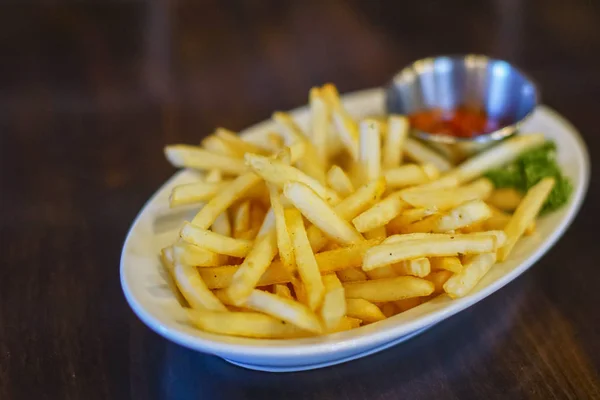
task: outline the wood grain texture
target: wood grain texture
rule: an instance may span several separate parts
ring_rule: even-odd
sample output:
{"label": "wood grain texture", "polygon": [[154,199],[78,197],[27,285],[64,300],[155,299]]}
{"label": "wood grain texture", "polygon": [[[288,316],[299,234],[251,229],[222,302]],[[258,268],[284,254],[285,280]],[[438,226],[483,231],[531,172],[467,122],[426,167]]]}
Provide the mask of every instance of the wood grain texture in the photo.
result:
{"label": "wood grain texture", "polygon": [[162,145],[173,142],[195,143],[218,125],[237,130],[268,117],[276,109],[286,110],[305,103],[310,86],[332,81],[344,92],[383,84],[404,65],[423,56],[447,53],[477,52],[508,59],[529,72],[541,85],[544,101],[564,114],[582,131],[593,158],[600,153],[598,129],[598,95],[600,91],[600,5],[592,0],[398,1],[250,1],[162,1],[4,2],[0,7],[0,333],[0,399],[262,399],[268,395],[283,399],[522,399],[600,399],[600,302],[597,233],[600,195],[595,164],[589,194],[579,217],[560,243],[529,272],[489,298],[409,342],[368,358],[319,371],[279,375],[246,371],[214,357],[192,352],[162,339],[144,326],[130,311],[120,289],[118,265],[121,245],[130,223],[146,199],[174,171],[162,158]]}

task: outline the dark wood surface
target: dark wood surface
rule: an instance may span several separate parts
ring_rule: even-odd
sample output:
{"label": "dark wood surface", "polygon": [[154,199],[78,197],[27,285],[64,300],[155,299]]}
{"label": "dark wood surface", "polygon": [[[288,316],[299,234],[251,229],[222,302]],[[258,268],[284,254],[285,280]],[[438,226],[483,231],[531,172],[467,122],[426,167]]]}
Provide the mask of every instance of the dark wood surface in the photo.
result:
{"label": "dark wood surface", "polygon": [[0,399],[262,399],[271,396],[278,399],[530,399],[600,399],[600,279],[598,233],[600,195],[595,166],[586,203],[568,233],[534,268],[496,294],[407,343],[365,359],[318,371],[280,375],[246,371],[212,356],[196,353],[164,340],[144,326],[127,306],[119,284],[119,254],[126,231],[142,204],[173,171],[161,155],[164,143],[197,141],[219,124],[237,130],[266,118],[275,109],[289,109],[305,103],[310,86],[334,81],[343,92],[384,84],[395,71],[414,59],[442,53],[480,52],[514,61],[540,82],[545,102],[560,111],[582,131],[593,159],[600,153],[599,117],[600,73],[600,5],[596,0],[394,1],[145,1],[42,2],[14,0],[0,4]]}

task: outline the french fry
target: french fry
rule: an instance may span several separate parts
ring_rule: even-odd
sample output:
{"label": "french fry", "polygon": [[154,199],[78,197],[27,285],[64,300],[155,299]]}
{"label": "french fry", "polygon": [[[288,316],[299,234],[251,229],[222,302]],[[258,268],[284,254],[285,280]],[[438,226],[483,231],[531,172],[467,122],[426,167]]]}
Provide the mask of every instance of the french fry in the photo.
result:
{"label": "french fry", "polygon": [[380,243],[380,240],[365,240],[358,244],[333,250],[317,253],[315,256],[319,269],[322,274],[327,274],[350,268],[358,267],[362,266],[364,256],[367,250]]}
{"label": "french fry", "polygon": [[[314,313],[305,305],[292,299],[280,296],[258,289],[254,289],[242,306],[253,311],[258,311],[278,319],[292,324],[307,331],[315,333],[321,333],[323,329],[317,315]],[[226,290],[215,291],[215,295],[225,304],[230,305],[236,305],[234,301],[230,299]]]}
{"label": "french fry", "polygon": [[449,257],[434,257],[430,258],[431,270],[435,272],[444,270],[453,273],[457,273],[462,271],[463,267],[461,262],[458,257],[447,256]]}
{"label": "french fry", "polygon": [[404,152],[409,158],[418,163],[423,164],[433,164],[439,171],[443,172],[448,171],[452,168],[452,164],[441,155],[420,142],[418,140],[407,137],[404,143]]}
{"label": "french fry", "polygon": [[265,149],[253,143],[251,143],[245,140],[240,136],[233,132],[227,129],[223,128],[217,128],[215,132],[215,136],[218,137],[224,141],[229,144],[229,146],[236,149],[242,156],[246,153],[265,154]]}
{"label": "french fry", "polygon": [[357,267],[355,268],[348,268],[335,272],[341,282],[350,282],[366,280],[368,279],[367,275],[359,268]]}
{"label": "french fry", "polygon": [[346,331],[360,327],[362,321],[359,319],[346,316],[344,316],[340,321],[340,322],[336,328],[331,331],[327,332],[330,333],[334,333],[339,332]]}
{"label": "french fry", "polygon": [[[397,275],[404,276],[409,275],[423,278],[430,274],[431,268],[429,259],[425,258],[417,258],[410,260],[406,260],[399,263],[393,265],[393,268]],[[372,271],[372,273],[382,268],[388,268],[389,266],[378,268]]]}
{"label": "french fry", "polygon": [[422,299],[419,297],[414,297],[406,299],[400,300],[395,301],[394,303],[399,313],[404,312],[416,307],[422,303]]}
{"label": "french fry", "polygon": [[498,252],[498,261],[504,261],[510,253],[517,241],[523,234],[527,228],[536,217],[554,186],[555,182],[554,178],[549,177],[543,179],[529,190],[511,218],[504,230],[507,236],[507,241],[504,245]]}
{"label": "french fry", "polygon": [[440,210],[446,210],[458,206],[467,201],[480,199],[484,199],[489,196],[493,189],[493,185],[487,178],[482,178],[470,184],[457,188],[447,188],[427,190],[420,190],[416,191],[410,190],[400,192],[400,198],[414,207],[423,208],[436,208]]}
{"label": "french fry", "polygon": [[398,313],[399,310],[397,308],[394,303],[395,302],[385,302],[380,305],[380,308],[385,317],[388,318]]}
{"label": "french fry", "polygon": [[176,283],[174,276],[174,264],[175,260],[173,250],[174,249],[170,246],[162,249],[160,255],[161,263],[166,273],[165,279],[169,287],[173,293],[176,299],[181,306],[186,307],[189,305],[179,290]]}
{"label": "french fry", "polygon": [[303,337],[311,334],[293,325],[265,314],[253,312],[224,312],[204,310],[196,309],[198,310],[188,310],[188,315],[193,324],[201,330],[219,334],[245,337],[278,339]]}
{"label": "french fry", "polygon": [[179,241],[172,246],[174,260],[179,263],[191,266],[204,267],[220,266],[222,259],[219,255],[211,251],[183,241]]}
{"label": "french fry", "polygon": [[209,183],[207,182],[195,182],[193,183],[178,185],[173,188],[169,200],[170,207],[175,207],[185,205],[200,203],[204,201],[209,200],[213,197],[226,186],[226,182]]}
{"label": "french fry", "polygon": [[382,162],[383,168],[388,169],[398,167],[402,161],[402,155],[405,141],[408,135],[409,127],[409,121],[405,116],[399,115],[390,115],[387,125],[388,127],[388,131],[386,137],[385,144],[383,148],[383,157]]}
{"label": "french fry", "polygon": [[252,247],[253,243],[250,240],[236,239],[218,234],[209,230],[201,229],[190,223],[186,223],[180,233],[181,238],[187,242],[217,254],[223,254],[235,257],[244,257],[248,254]]}
{"label": "french fry", "polygon": [[337,192],[340,196],[345,197],[349,196],[355,190],[353,185],[350,179],[346,174],[340,167],[336,165],[332,165],[330,169],[327,174],[327,184]]}
{"label": "french fry", "polygon": [[236,201],[243,197],[250,189],[261,182],[261,178],[255,174],[251,172],[239,176],[235,180],[230,183],[207,203],[197,214],[192,221],[192,223],[202,229],[208,229],[215,221],[220,214],[225,211]]}
{"label": "french fry", "polygon": [[439,170],[432,164],[416,165],[418,164],[406,164],[384,170],[384,176],[389,189],[400,189],[412,186],[424,184],[433,181],[439,177]]}
{"label": "french fry", "polygon": [[310,90],[309,99],[309,103],[311,114],[311,123],[310,136],[318,157],[322,164],[325,165],[329,154],[327,146],[328,142],[329,126],[329,111],[328,106],[321,94],[321,90],[315,87]]}
{"label": "french fry", "polygon": [[377,239],[382,240],[386,238],[387,234],[386,227],[384,226],[380,226],[374,229],[364,232],[363,236],[367,239]]}
{"label": "french fry", "polygon": [[453,273],[447,270],[442,270],[433,272],[425,278],[430,281],[434,284],[435,288],[434,293],[442,293],[444,290],[444,285],[453,275]]}
{"label": "french fry", "polygon": [[242,305],[260,281],[261,277],[271,263],[277,252],[276,233],[273,229],[257,240],[249,253],[233,277],[230,285],[227,289],[227,293],[234,303],[234,305]]}
{"label": "french fry", "polygon": [[400,214],[403,208],[404,204],[397,195],[391,195],[379,202],[353,219],[352,222],[356,229],[360,232],[366,232],[376,228],[383,227]]}
{"label": "french fry", "polygon": [[[213,223],[211,228],[214,232],[222,235],[232,237],[231,225],[227,211],[222,211],[217,217]],[[205,180],[208,183],[222,183],[222,175],[219,170],[213,169],[206,175]]]}
{"label": "french fry", "polygon": [[[492,212],[492,216],[488,219],[484,221],[482,229],[485,230],[503,230],[506,226],[510,220],[511,215],[500,210],[496,208],[488,203],[488,205]],[[530,235],[534,233],[536,225],[535,221],[532,221],[528,226],[525,231],[525,235]]]}
{"label": "french fry", "polygon": [[421,220],[429,216],[437,214],[438,212],[437,208],[415,208],[413,209],[403,210],[400,215],[390,221],[387,226],[388,231],[393,234],[398,234],[403,232],[409,225],[413,223]]}
{"label": "french fry", "polygon": [[292,272],[296,267],[293,246],[286,223],[285,211],[280,199],[280,191],[273,185],[269,185],[270,196],[271,200],[271,205],[275,218],[275,223],[277,239],[277,244],[280,258],[285,268]]}
{"label": "french fry", "polygon": [[427,296],[434,292],[434,284],[424,279],[410,276],[401,276],[399,277],[389,278],[360,282],[352,282],[344,283],[345,294],[347,298],[361,298],[373,302],[386,302],[400,300],[413,297]]}
{"label": "french fry", "polygon": [[481,279],[486,274],[496,261],[496,253],[485,253],[473,256],[465,263],[462,271],[453,275],[443,285],[443,289],[450,297],[455,298],[462,297],[469,293]]}
{"label": "french fry", "polygon": [[243,157],[244,153],[240,151],[221,138],[213,135],[210,135],[202,140],[201,144],[204,149],[212,153],[239,159]]}
{"label": "french fry", "polygon": [[268,233],[271,229],[275,228],[275,218],[274,213],[272,207],[271,207],[267,213],[260,228],[256,238],[257,239],[263,236]]}
{"label": "french fry", "polygon": [[350,317],[357,318],[367,323],[371,323],[386,319],[386,316],[382,312],[378,306],[368,301],[361,298],[357,298],[353,299],[348,298],[346,301],[346,315]]}
{"label": "french fry", "polygon": [[325,288],[325,292],[319,314],[326,330],[333,330],[340,322],[340,321],[346,313],[346,301],[343,288],[339,280],[335,274],[323,275],[322,278],[323,284]]}
{"label": "french fry", "polygon": [[366,251],[363,261],[363,270],[367,271],[406,260],[424,257],[445,256],[456,256],[460,254],[475,254],[495,251],[498,246],[496,236],[492,235],[481,235],[465,234],[463,235],[448,235],[445,237],[436,237],[403,241],[379,245]]}
{"label": "french fry", "polygon": [[339,197],[336,192],[323,186],[320,182],[312,178],[301,171],[293,167],[272,159],[266,157],[250,154],[246,154],[246,160],[250,167],[265,180],[281,188],[288,182],[301,182],[309,187],[322,198],[329,202],[335,202],[339,201]]}
{"label": "french fry", "polygon": [[233,234],[234,238],[240,238],[242,234],[250,229],[250,201],[246,200],[236,206],[233,217]]}
{"label": "french fry", "polygon": [[518,206],[522,200],[523,196],[520,192],[513,188],[503,188],[499,189],[495,189],[485,201],[501,210],[508,211],[514,211]]}
{"label": "french fry", "polygon": [[198,271],[195,267],[183,264],[175,263],[173,272],[173,276],[180,291],[190,306],[197,309],[205,309],[217,311],[227,311],[227,309],[219,300],[208,288],[202,279]]}
{"label": "french fry", "polygon": [[360,122],[359,137],[359,150],[357,166],[358,180],[361,184],[367,183],[380,177],[381,173],[381,146],[380,123],[372,119],[367,119]]}
{"label": "french fry", "polygon": [[166,158],[173,166],[181,168],[189,168],[203,170],[208,170],[217,169],[225,173],[236,175],[244,174],[248,169],[243,160],[236,158],[215,153],[205,150],[198,146],[186,145],[180,144],[166,146],[164,150]]}
{"label": "french fry", "polygon": [[491,217],[492,213],[488,206],[481,200],[472,200],[464,203],[446,212],[446,213],[428,217],[422,220],[406,226],[403,231],[407,233],[420,232],[424,232],[441,233],[460,229],[485,220]]}
{"label": "french fry", "polygon": [[391,265],[387,265],[389,266],[385,266],[365,272],[369,279],[376,280],[374,279],[392,278],[398,276],[394,269]]}
{"label": "french fry", "polygon": [[351,244],[360,242],[365,239],[356,231],[352,225],[343,219],[320,197],[309,187],[299,182],[287,182],[284,187],[284,194],[305,217],[333,240],[343,244]]}
{"label": "french fry", "polygon": [[314,311],[320,306],[325,292],[325,288],[322,280],[318,265],[309,243],[300,211],[290,209],[285,215],[287,225],[292,241],[297,268],[306,290],[307,300],[310,309]]}
{"label": "french fry", "polygon": [[274,287],[274,294],[275,294],[282,297],[290,299],[293,299],[293,297],[289,287],[285,284],[275,284]]}

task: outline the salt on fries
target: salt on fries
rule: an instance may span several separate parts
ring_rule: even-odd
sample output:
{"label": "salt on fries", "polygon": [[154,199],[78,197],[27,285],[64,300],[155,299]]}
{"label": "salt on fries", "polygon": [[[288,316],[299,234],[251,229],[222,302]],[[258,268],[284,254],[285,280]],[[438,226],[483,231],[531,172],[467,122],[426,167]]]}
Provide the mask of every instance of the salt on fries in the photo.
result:
{"label": "salt on fries", "polygon": [[413,308],[440,294],[456,298],[468,295],[495,264],[506,259],[521,236],[533,232],[536,217],[555,183],[552,178],[543,179],[523,196],[507,190],[494,190],[492,182],[480,176],[487,170],[514,160],[520,153],[544,142],[542,134],[513,137],[457,166],[408,135],[409,121],[402,115],[355,120],[344,107],[334,85],[311,88],[309,100],[311,118],[306,133],[290,114],[277,112],[272,115],[278,129],[259,145],[220,127],[199,146],[178,144],[165,147],[166,158],[175,166],[206,171],[205,179],[172,188],[169,206],[199,205],[197,215],[183,225],[174,243],[160,252],[169,285],[182,306],[187,307],[190,321],[201,330],[218,334],[271,339],[298,338],[347,330],[379,321]]}

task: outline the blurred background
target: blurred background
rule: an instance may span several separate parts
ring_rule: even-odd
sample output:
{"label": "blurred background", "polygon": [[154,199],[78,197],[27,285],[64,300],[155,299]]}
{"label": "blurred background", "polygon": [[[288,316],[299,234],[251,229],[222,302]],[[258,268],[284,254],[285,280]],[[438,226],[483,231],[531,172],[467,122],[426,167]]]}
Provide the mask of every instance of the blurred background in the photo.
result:
{"label": "blurred background", "polygon": [[[193,353],[166,342],[144,327],[127,307],[118,280],[119,253],[127,228],[145,201],[174,171],[162,157],[162,146],[175,142],[195,143],[219,125],[236,131],[269,117],[274,110],[285,110],[306,104],[309,87],[333,81],[343,93],[385,84],[402,66],[425,56],[458,53],[480,53],[511,61],[529,73],[541,87],[542,101],[562,113],[581,130],[594,159],[600,144],[596,134],[600,80],[600,2],[593,0],[386,1],[372,0],[192,0],[4,1],[0,5],[0,297],[0,399],[29,398],[43,388],[45,398],[183,398],[183,393],[225,395],[278,393],[295,399],[299,392],[281,388],[273,393],[276,381],[254,373],[244,374],[214,358]],[[600,345],[595,339],[600,320],[567,311],[591,300],[580,293],[590,285],[584,273],[563,277],[560,266],[573,260],[557,256],[561,250],[594,244],[594,218],[578,219],[574,228],[581,235],[567,235],[552,254],[564,264],[545,263],[503,291],[463,314],[440,330],[466,347],[477,338],[472,332],[487,331],[486,342],[476,342],[468,355],[437,347],[426,357],[428,369],[390,375],[373,365],[389,365],[396,355],[419,361],[424,346],[457,346],[429,335],[409,349],[371,361],[294,381],[314,387],[322,397],[372,398],[370,392],[389,399],[402,394],[414,398],[432,398],[471,375],[512,389],[516,397],[533,393],[545,399],[564,392],[572,398],[583,398],[597,389]],[[534,325],[537,319],[574,324],[586,347],[577,353],[583,360],[564,373],[567,358],[550,352],[557,343],[573,344],[571,330],[560,331],[530,362],[517,357],[534,339],[548,334],[548,325]],[[346,390],[340,382],[357,375],[364,366],[373,367],[368,385]],[[534,317],[527,321],[494,318],[510,304]],[[600,200],[593,181],[583,213],[595,214],[590,205]],[[500,345],[516,359],[493,364]],[[518,338],[511,342],[486,328],[491,325]],[[436,377],[435,386],[420,384],[420,372]],[[204,384],[193,371],[210,371],[211,381]],[[521,366],[512,373],[500,372],[507,364]],[[472,393],[486,393],[485,388],[475,387]],[[557,296],[561,290],[570,290],[570,296]]]}

